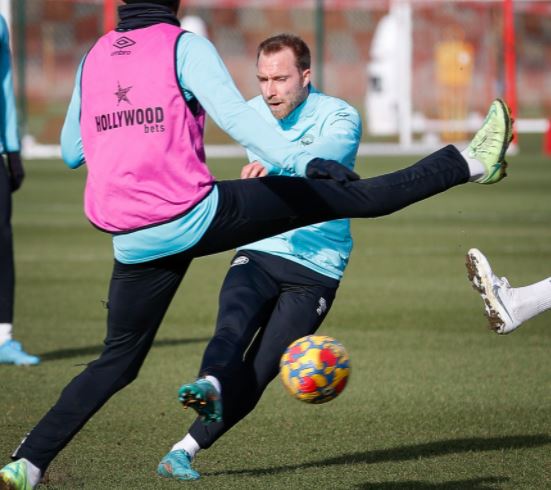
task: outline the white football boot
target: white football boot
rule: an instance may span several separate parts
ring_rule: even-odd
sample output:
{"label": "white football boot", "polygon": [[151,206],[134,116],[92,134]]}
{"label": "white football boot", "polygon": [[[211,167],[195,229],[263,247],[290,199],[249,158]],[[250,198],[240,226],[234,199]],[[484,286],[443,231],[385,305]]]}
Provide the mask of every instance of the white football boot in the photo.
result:
{"label": "white football boot", "polygon": [[488,261],[484,255],[476,248],[473,248],[468,251],[466,258],[466,265],[468,273],[468,277],[472,284],[473,288],[479,292],[484,302],[485,308],[485,313],[489,322],[489,328],[500,334],[507,334],[513,331],[521,325],[522,321],[519,320],[515,314],[515,305],[514,290],[505,277],[499,278],[493,273]]}

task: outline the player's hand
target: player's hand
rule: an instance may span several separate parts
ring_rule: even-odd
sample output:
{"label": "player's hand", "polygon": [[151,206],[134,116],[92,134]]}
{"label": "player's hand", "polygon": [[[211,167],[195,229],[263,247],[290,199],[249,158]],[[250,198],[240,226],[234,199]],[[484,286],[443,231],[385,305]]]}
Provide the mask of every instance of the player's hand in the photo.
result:
{"label": "player's hand", "polygon": [[241,173],[241,179],[253,178],[262,177],[266,176],[268,172],[266,168],[262,164],[257,161],[253,161],[242,168]]}
{"label": "player's hand", "polygon": [[345,166],[333,160],[327,160],[320,158],[316,158],[311,160],[306,167],[306,177],[314,179],[332,179],[342,184],[359,179],[359,175]]}
{"label": "player's hand", "polygon": [[25,175],[22,162],[21,157],[19,152],[8,152],[7,156],[9,175],[10,179],[11,191],[14,192],[20,188],[24,179]]}

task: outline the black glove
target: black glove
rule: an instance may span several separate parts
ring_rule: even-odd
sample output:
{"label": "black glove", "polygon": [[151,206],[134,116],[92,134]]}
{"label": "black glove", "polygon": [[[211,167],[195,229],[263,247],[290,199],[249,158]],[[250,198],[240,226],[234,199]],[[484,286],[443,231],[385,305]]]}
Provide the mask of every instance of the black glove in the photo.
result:
{"label": "black glove", "polygon": [[345,166],[333,160],[328,160],[320,158],[315,158],[308,163],[306,167],[306,177],[314,179],[332,179],[342,184],[352,181],[360,179],[359,175]]}
{"label": "black glove", "polygon": [[8,166],[10,178],[11,190],[13,192],[20,188],[24,179],[25,175],[22,162],[21,157],[19,152],[8,152],[7,155]]}

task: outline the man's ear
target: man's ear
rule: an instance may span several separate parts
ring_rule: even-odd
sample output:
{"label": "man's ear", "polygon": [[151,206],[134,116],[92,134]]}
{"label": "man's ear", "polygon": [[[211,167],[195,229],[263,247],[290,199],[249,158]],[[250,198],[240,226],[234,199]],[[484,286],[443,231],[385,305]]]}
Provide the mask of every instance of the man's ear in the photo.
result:
{"label": "man's ear", "polygon": [[305,69],[302,74],[303,76],[303,87],[307,87],[310,84],[311,80],[311,70],[309,69]]}

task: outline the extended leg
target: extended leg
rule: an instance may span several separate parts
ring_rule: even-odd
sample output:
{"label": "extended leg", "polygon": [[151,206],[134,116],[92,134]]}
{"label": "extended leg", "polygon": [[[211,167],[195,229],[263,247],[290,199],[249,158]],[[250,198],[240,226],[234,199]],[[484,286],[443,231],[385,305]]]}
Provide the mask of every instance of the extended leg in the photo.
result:
{"label": "extended leg", "polygon": [[351,217],[376,217],[390,214],[403,208],[468,181],[469,173],[467,163],[455,147],[448,146],[432,154],[410,167],[386,175],[340,184],[331,180],[321,180],[286,177],[271,177],[222,182],[218,185],[220,193],[220,201],[217,215],[206,234],[189,252],[196,256],[212,254],[239,246],[298,227],[333,219]]}

